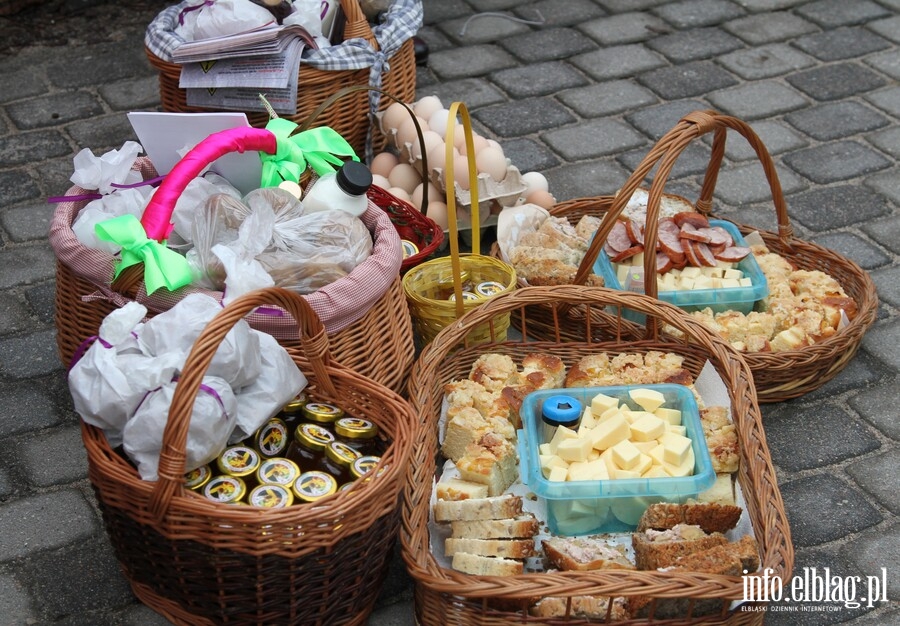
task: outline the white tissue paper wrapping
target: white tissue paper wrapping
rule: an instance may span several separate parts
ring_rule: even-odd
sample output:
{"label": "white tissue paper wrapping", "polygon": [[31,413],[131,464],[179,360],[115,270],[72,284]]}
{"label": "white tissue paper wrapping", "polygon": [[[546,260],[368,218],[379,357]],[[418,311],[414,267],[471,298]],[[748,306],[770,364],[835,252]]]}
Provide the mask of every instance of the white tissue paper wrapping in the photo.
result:
{"label": "white tissue paper wrapping", "polygon": [[[174,388],[190,350],[204,327],[222,308],[215,299],[203,294],[190,294],[168,311],[141,323],[147,311],[141,304],[130,303],[112,312],[101,324],[99,338],[71,368],[68,380],[76,410],[86,423],[102,428],[111,446],[123,445],[144,479],[155,480],[160,446]],[[302,390],[308,382],[285,349],[273,337],[250,328],[243,319],[229,331],[215,355],[195,403],[189,430],[186,472],[218,456],[228,441],[236,441],[255,431]]]}
{"label": "white tissue paper wrapping", "polygon": [[524,233],[536,232],[542,224],[550,215],[546,209],[533,204],[524,204],[503,209],[498,215],[497,230],[497,241],[501,254],[501,259],[509,264],[509,255]]}
{"label": "white tissue paper wrapping", "polygon": [[73,159],[74,171],[70,181],[86,190],[96,190],[102,194],[108,194],[116,189],[111,184],[131,184],[141,182],[142,178],[140,173],[131,169],[137,157],[142,152],[142,146],[136,142],[126,140],[121,149],[109,151],[98,158],[87,148],[81,150]]}
{"label": "white tissue paper wrapping", "polygon": [[[274,22],[274,17],[267,9],[248,0],[216,0],[213,4],[183,13],[183,23],[176,27],[175,32],[187,41],[191,41],[235,34],[256,29]],[[187,7],[203,5],[203,1],[191,2]]]}
{"label": "white tissue paper wrapping", "polygon": [[[212,376],[205,376],[195,399],[189,427],[186,448],[186,469],[199,467],[213,460],[225,447],[235,424],[237,413],[237,401],[230,385],[223,379]],[[149,392],[125,425],[123,443],[125,451],[138,466],[142,479],[152,481],[157,479],[159,456],[162,446],[162,436],[168,417],[168,411],[175,393],[176,382],[169,382]]]}

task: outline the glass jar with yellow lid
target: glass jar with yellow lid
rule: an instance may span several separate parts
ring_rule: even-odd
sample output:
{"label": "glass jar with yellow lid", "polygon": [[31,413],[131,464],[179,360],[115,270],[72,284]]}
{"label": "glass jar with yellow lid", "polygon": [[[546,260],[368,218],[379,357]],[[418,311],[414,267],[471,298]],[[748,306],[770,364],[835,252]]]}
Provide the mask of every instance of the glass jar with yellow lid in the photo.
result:
{"label": "glass jar with yellow lid", "polygon": [[235,504],[243,502],[243,499],[247,492],[246,484],[241,478],[227,475],[219,475],[211,478],[203,488],[202,492],[205,497],[215,502],[226,504]]}
{"label": "glass jar with yellow lid", "polygon": [[252,506],[269,509],[285,508],[291,506],[294,501],[294,497],[292,489],[287,485],[271,484],[261,484],[254,488],[249,494],[247,498],[247,503]]}
{"label": "glass jar with yellow lid", "polygon": [[301,472],[297,464],[293,461],[287,458],[281,457],[276,457],[262,460],[256,474],[256,478],[259,484],[279,484],[290,488]]}
{"label": "glass jar with yellow lid", "polygon": [[293,440],[288,450],[288,458],[296,463],[302,472],[313,470],[320,470],[325,471],[324,461],[325,449],[327,445],[335,440],[334,434],[323,425],[312,423],[300,423],[295,430]]}
{"label": "glass jar with yellow lid", "polygon": [[260,456],[253,448],[241,445],[236,445],[225,449],[220,455],[217,460],[217,465],[220,472],[223,475],[241,478],[249,489],[256,485],[256,481],[255,474],[259,467],[260,463]]}
{"label": "glass jar with yellow lid", "polygon": [[334,441],[326,446],[325,453],[325,465],[326,471],[334,476],[340,486],[355,479],[351,474],[351,467],[353,462],[362,455],[356,450],[350,446],[339,441]]}
{"label": "glass jar with yellow lid", "polygon": [[203,465],[185,474],[184,479],[184,483],[187,488],[194,491],[201,491],[213,475],[212,471],[208,465]]}
{"label": "glass jar with yellow lid", "polygon": [[251,443],[253,448],[264,458],[282,457],[286,453],[290,440],[290,432],[285,422],[281,419],[277,417],[273,417],[265,422],[253,435]]}
{"label": "glass jar with yellow lid", "polygon": [[336,479],[326,472],[320,471],[309,471],[301,474],[295,482],[293,487],[293,491],[295,498],[298,503],[305,503],[314,502],[329,495],[333,494],[337,491],[338,485]]}
{"label": "glass jar with yellow lid", "polygon": [[344,417],[337,420],[334,425],[335,439],[358,450],[362,456],[378,454],[380,446],[377,439],[378,427],[373,421],[356,417]]}

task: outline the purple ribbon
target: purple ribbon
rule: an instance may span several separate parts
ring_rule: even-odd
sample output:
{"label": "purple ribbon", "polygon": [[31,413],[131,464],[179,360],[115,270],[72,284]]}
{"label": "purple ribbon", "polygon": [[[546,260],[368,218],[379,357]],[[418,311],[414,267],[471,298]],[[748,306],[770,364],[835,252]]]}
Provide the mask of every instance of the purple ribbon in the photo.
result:
{"label": "purple ribbon", "polygon": [[[98,193],[91,193],[87,194],[48,197],[48,203],[75,202],[102,199],[105,195]],[[155,185],[161,182],[165,176],[157,176],[157,177],[131,184],[124,184],[110,183],[110,186],[119,189],[130,189],[150,185]]]}
{"label": "purple ribbon", "polygon": [[181,10],[178,17],[179,25],[184,25],[184,16],[188,13],[197,10],[201,9],[206,6],[212,6],[215,4],[215,0],[205,0],[204,2],[198,5],[192,6],[187,7]]}
{"label": "purple ribbon", "polygon": [[81,342],[74,352],[67,371],[70,371],[84,355],[87,350],[94,341],[99,341],[104,348],[108,349],[114,346],[96,335],[92,335]]}

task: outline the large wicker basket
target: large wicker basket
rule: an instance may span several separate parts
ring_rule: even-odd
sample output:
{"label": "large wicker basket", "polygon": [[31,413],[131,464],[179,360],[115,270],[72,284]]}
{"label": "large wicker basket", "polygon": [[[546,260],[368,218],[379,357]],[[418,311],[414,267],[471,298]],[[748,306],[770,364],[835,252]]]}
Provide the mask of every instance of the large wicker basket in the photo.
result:
{"label": "large wicker basket", "polygon": [[[696,375],[708,360],[727,386],[739,441],[740,463],[738,477],[746,502],[746,509],[760,548],[761,568],[772,568],[774,575],[789,577],[793,567],[793,551],[787,519],[765,438],[750,371],[736,350],[672,305],[642,295],[583,286],[527,287],[494,298],[441,332],[416,361],[410,380],[409,397],[427,439],[416,447],[406,483],[401,538],[404,559],[416,583],[415,602],[416,617],[419,624],[516,624],[547,623],[529,615],[528,606],[543,597],[584,595],[609,596],[652,596],[656,598],[722,598],[722,612],[712,616],[651,621],[660,624],[762,624],[765,605],[749,610],[729,610],[729,601],[742,598],[742,579],[738,577],[682,572],[608,570],[531,574],[503,577],[469,575],[441,567],[431,553],[428,526],[430,502],[438,455],[438,423],[446,382],[467,377],[473,362],[482,354],[498,352],[510,355],[517,362],[528,353],[545,351],[561,358],[569,368],[585,355],[601,352],[644,352],[658,350],[684,356],[684,367]],[[588,304],[604,322],[604,332],[582,334],[589,340],[557,342],[536,339],[529,334],[528,315],[521,340],[458,346],[471,329],[504,315],[548,301],[554,309]],[[645,313],[648,325],[642,337],[634,337],[635,325],[619,326],[622,307]],[[664,339],[654,331],[662,323],[673,324],[686,334],[685,340]],[[558,624],[583,624],[589,621],[573,616],[558,618]],[[646,619],[628,623],[649,623]]]}
{"label": "large wicker basket", "polygon": [[[375,244],[372,255],[347,276],[316,292],[304,296],[323,319],[331,342],[332,354],[342,363],[396,391],[402,390],[414,357],[412,326],[399,274],[386,275],[387,264],[400,255],[399,238],[388,214],[382,210],[370,211],[363,215],[374,234]],[[138,300],[146,305],[151,315],[168,309],[195,287],[187,286],[175,292],[158,293],[148,297],[143,282],[142,265],[129,268],[113,281],[114,257],[105,252],[85,247],[73,234],[72,225],[87,199],[59,203],[51,224],[50,240],[57,257],[55,312],[58,348],[61,360],[67,365],[84,340],[97,334],[101,322],[111,311],[131,300]],[[248,320],[254,328],[269,333],[288,349],[298,348],[296,322],[283,311],[271,308],[250,314]],[[136,164],[146,181],[155,177],[156,173],[148,159],[140,158]],[[77,198],[88,191],[74,186],[67,194]],[[375,201],[391,202],[391,195],[375,195]],[[221,301],[223,293],[202,290]]]}
{"label": "large wicker basket", "polygon": [[[299,88],[296,113],[282,115],[298,123],[302,122],[327,98],[343,88],[370,84],[370,67],[352,70],[323,70],[301,63],[299,70]],[[378,129],[370,124],[370,95],[361,90],[342,100],[338,106],[331,107],[316,119],[314,126],[329,126],[342,135],[359,154],[364,154],[367,136],[371,128]],[[412,38],[406,40],[390,58],[382,60],[390,68],[382,73],[380,87],[405,102],[412,102],[415,98],[416,64]],[[160,101],[164,112],[197,112],[211,109],[188,106],[186,90],[179,88],[181,66],[157,55],[148,47],[144,48],[149,61],[159,72]],[[379,56],[379,44],[357,0],[339,0],[346,19],[344,40],[357,38],[365,40],[372,48],[374,58]],[[258,127],[264,127],[270,118],[264,110],[246,112],[250,123]],[[378,143],[373,146],[376,150],[383,146],[386,139],[377,132],[373,136]],[[387,101],[379,105],[379,110],[387,107]]]}
{"label": "large wicker basket", "polygon": [[[304,300],[292,292],[275,288],[248,293],[221,311],[198,338],[185,365],[168,415],[157,482],[142,481],[136,469],[109,445],[101,429],[81,423],[89,464],[89,473],[115,553],[135,594],[146,604],[177,624],[364,624],[376,600],[391,554],[399,521],[398,500],[412,448],[415,419],[408,404],[390,390],[332,360],[323,326]],[[277,305],[297,318],[303,355],[293,354],[293,360],[310,382],[307,388],[312,398],[341,406],[347,412],[376,422],[389,444],[372,479],[356,481],[352,488],[311,504],[271,510],[215,503],[183,487],[189,419],[204,373],[229,329],[255,307]]]}
{"label": "large wicker basket", "polygon": [[[848,325],[831,337],[797,350],[778,352],[747,352],[743,354],[753,374],[759,401],[766,403],[797,397],[819,388],[843,369],[855,355],[864,334],[876,317],[878,302],[874,284],[869,275],[854,262],[823,246],[795,239],[774,162],[762,142],[749,125],[735,118],[710,111],[695,111],[684,118],[659,141],[644,158],[617,195],[577,199],[556,205],[551,211],[552,216],[567,218],[574,225],[584,215],[613,218],[605,221],[584,258],[575,282],[582,282],[591,271],[600,249],[624,204],[653,168],[657,167],[650,190],[650,202],[657,210],[666,180],[676,160],[689,144],[706,133],[714,132],[712,152],[703,185],[695,209],[710,215],[716,180],[724,154],[727,130],[732,129],[744,137],[754,149],[769,183],[777,220],[777,232],[761,230],[751,226],[736,224],[743,235],[758,231],[769,250],[782,256],[799,269],[820,270],[831,275],[856,302],[859,312]],[[542,336],[578,339],[583,336],[585,310],[577,308],[565,312],[558,324],[551,318],[558,313],[545,305],[528,308],[526,315],[534,333],[546,329]],[[655,281],[648,281],[647,293],[655,297],[657,287]],[[648,228],[648,234],[655,238],[656,231]],[[647,255],[646,262],[654,261],[653,255]]]}

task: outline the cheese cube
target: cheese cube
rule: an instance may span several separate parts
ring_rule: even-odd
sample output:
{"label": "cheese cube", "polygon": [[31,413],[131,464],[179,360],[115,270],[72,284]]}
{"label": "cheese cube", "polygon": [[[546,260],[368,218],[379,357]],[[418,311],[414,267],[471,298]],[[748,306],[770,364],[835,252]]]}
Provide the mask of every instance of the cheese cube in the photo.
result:
{"label": "cheese cube", "polygon": [[547,479],[552,482],[562,482],[566,481],[568,471],[568,467],[560,467],[558,466],[551,469]]}
{"label": "cheese cube", "polygon": [[646,453],[650,456],[654,463],[660,465],[664,463],[664,446],[661,444],[657,444],[655,448]]}
{"label": "cheese cube", "polygon": [[681,270],[681,276],[684,277],[695,278],[701,275],[701,268],[693,266],[687,266]]}
{"label": "cheese cube", "polygon": [[729,268],[724,270],[723,278],[728,279],[733,279],[738,280],[743,277],[743,272],[738,269]]}
{"label": "cheese cube", "polygon": [[631,498],[615,498],[610,508],[615,517],[622,522],[631,526],[636,526],[644,512],[655,500],[648,498],[635,497]]}
{"label": "cheese cube", "polygon": [[575,438],[569,438],[562,441],[558,444],[556,452],[559,457],[565,461],[572,462],[582,462],[587,460],[587,456],[592,446],[590,437],[579,438]]}
{"label": "cheese cube", "polygon": [[656,440],[648,441],[636,441],[632,440],[632,443],[639,449],[642,454],[647,454],[656,447],[660,443]]}
{"label": "cheese cube", "polygon": [[674,465],[680,465],[685,461],[691,448],[691,439],[674,433],[669,432],[660,437],[659,442],[663,447],[663,462]]}
{"label": "cheese cube", "polygon": [[593,516],[596,511],[589,500],[573,500],[571,503],[570,513],[572,517],[576,517]]}
{"label": "cheese cube", "polygon": [[607,469],[607,475],[611,477],[618,468],[612,458],[612,449],[608,448],[600,454],[600,459],[605,465]]}
{"label": "cheese cube", "polygon": [[643,412],[641,411],[634,411],[626,409],[622,413],[628,423],[631,424],[639,418]]}
{"label": "cheese cube", "polygon": [[610,475],[605,461],[599,457],[588,462],[589,471],[592,477],[592,480],[609,480]]}
{"label": "cheese cube", "polygon": [[590,480],[587,476],[587,462],[573,462],[568,465],[567,472],[567,481]]}
{"label": "cheese cube", "polygon": [[624,439],[612,447],[612,458],[617,467],[621,469],[629,470],[635,467],[639,462],[641,453],[630,440]]}
{"label": "cheese cube", "polygon": [[665,398],[663,394],[655,389],[643,388],[629,390],[629,395],[633,401],[646,411],[651,413],[661,406],[665,403]]}
{"label": "cheese cube", "polygon": [[680,410],[666,407],[660,407],[653,412],[656,416],[670,424],[676,425],[681,424],[682,418]]}
{"label": "cheese cube", "polygon": [[627,274],[630,268],[629,266],[623,263],[618,265],[616,273],[618,282],[624,287],[626,283]]}
{"label": "cheese cube", "polygon": [[751,287],[753,286],[752,279],[749,277],[744,277],[740,279],[739,280],[739,286],[742,287]]}
{"label": "cheese cube", "polygon": [[716,266],[721,268],[724,270],[730,269],[734,267],[735,263],[727,261],[717,260],[717,264]]}
{"label": "cheese cube", "polygon": [[656,440],[665,434],[666,430],[666,422],[652,414],[648,413],[644,413],[635,421],[630,424],[631,438],[633,441],[646,442]]}
{"label": "cheese cube", "polygon": [[601,452],[597,450],[592,448],[588,453],[588,461],[592,461],[600,458]]}
{"label": "cheese cube", "polygon": [[624,416],[618,414],[600,422],[591,432],[589,439],[593,448],[599,450],[605,450],[630,437],[631,431],[629,425]]}
{"label": "cheese cube", "polygon": [[689,448],[687,458],[681,464],[675,465],[664,462],[662,465],[663,469],[671,476],[676,477],[681,477],[692,476],[695,462],[695,458],[692,449]]}
{"label": "cheese cube", "polygon": [[619,407],[611,407],[605,411],[599,416],[597,418],[597,423],[605,420],[612,416],[617,414],[621,412]]}
{"label": "cheese cube", "polygon": [[721,279],[717,277],[712,277],[710,278],[711,286],[713,289],[717,289],[722,287],[722,279]]}
{"label": "cheese cube", "polygon": [[662,275],[662,277],[659,282],[659,286],[658,290],[663,291],[673,291],[677,289],[676,277],[670,272]]}
{"label": "cheese cube", "polygon": [[539,454],[542,455],[551,455],[552,453],[550,443],[541,443],[539,446]]}
{"label": "cheese cube", "polygon": [[671,432],[683,436],[687,437],[686,431],[686,427],[683,425],[677,425],[667,424],[667,432]]}
{"label": "cheese cube", "polygon": [[639,478],[642,476],[639,472],[631,470],[616,469],[613,478],[616,479],[630,479]]}
{"label": "cheese cube", "polygon": [[594,415],[590,407],[586,407],[584,411],[581,419],[579,423],[579,429],[585,427],[589,429],[595,427],[597,419]]}
{"label": "cheese cube", "polygon": [[601,393],[599,393],[592,398],[590,408],[593,413],[598,416],[602,415],[609,408],[618,406],[618,399]]}
{"label": "cheese cube", "polygon": [[695,279],[693,288],[696,290],[703,289],[712,289],[712,280],[708,277],[701,275]]}
{"label": "cheese cube", "polygon": [[680,290],[690,290],[694,289],[695,278],[690,276],[682,276],[679,280],[678,286]]}
{"label": "cheese cube", "polygon": [[739,279],[723,278],[721,282],[721,287],[724,288],[740,288]]}
{"label": "cheese cube", "polygon": [[723,278],[724,274],[724,269],[720,267],[716,266],[716,267],[709,268],[709,273],[708,275],[712,278]]}
{"label": "cheese cube", "polygon": [[549,444],[550,446],[550,451],[553,455],[557,453],[558,445],[563,441],[567,439],[577,439],[577,432],[564,426],[558,426]]}
{"label": "cheese cube", "polygon": [[661,465],[654,464],[647,470],[642,474],[642,478],[657,478],[670,477],[666,472]]}
{"label": "cheese cube", "polygon": [[561,467],[568,468],[568,463],[556,455],[539,455],[540,466],[545,477],[549,476],[551,470],[555,467]]}
{"label": "cheese cube", "polygon": [[640,454],[638,463],[630,470],[636,472],[641,475],[653,466],[653,462],[652,458],[648,454]]}

